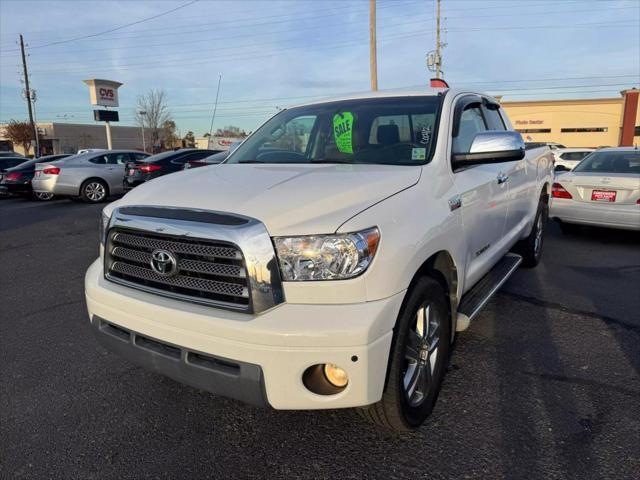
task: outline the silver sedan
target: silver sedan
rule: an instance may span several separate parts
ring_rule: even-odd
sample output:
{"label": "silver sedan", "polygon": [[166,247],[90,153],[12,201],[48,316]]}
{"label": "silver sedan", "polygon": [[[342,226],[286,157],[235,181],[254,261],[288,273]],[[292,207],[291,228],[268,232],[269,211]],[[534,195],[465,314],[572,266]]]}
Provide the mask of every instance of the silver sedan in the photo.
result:
{"label": "silver sedan", "polygon": [[38,164],[32,182],[34,193],[49,193],[55,195],[66,195],[79,198],[88,203],[97,203],[106,199],[110,195],[124,192],[123,184],[125,175],[125,165],[129,162],[146,158],[148,154],[141,152],[129,150],[112,150],[101,152],[92,152],[72,156],[56,162]]}
{"label": "silver sedan", "polygon": [[570,172],[558,175],[553,183],[550,217],[560,222],[563,232],[571,231],[573,225],[590,225],[629,230],[640,230],[640,152],[637,148],[628,147],[606,148],[592,153]]}

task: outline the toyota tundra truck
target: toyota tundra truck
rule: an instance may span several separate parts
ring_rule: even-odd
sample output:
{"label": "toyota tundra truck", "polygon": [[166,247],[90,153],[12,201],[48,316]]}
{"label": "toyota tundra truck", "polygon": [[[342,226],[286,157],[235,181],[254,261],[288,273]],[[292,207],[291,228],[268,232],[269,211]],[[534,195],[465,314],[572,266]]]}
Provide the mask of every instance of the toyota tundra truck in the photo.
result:
{"label": "toyota tundra truck", "polygon": [[100,345],[132,362],[199,389],[253,404],[279,409],[324,409],[358,407],[364,416],[385,427],[399,431],[417,429],[431,413],[439,393],[456,333],[464,330],[518,266],[533,267],[540,261],[553,171],[553,156],[548,148],[527,149],[498,102],[490,96],[465,90],[443,88],[409,92],[368,93],[306,104],[280,111],[252,134],[222,164],[173,174],[145,183],[102,210],[99,257],[86,272],[86,300],[92,329]]}

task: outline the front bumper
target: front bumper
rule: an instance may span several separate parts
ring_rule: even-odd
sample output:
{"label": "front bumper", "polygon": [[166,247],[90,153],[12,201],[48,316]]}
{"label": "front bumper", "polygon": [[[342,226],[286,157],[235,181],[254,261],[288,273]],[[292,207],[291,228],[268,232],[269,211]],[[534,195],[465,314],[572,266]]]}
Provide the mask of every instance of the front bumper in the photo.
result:
{"label": "front bumper", "polygon": [[631,230],[640,230],[640,205],[635,204],[623,205],[612,203],[582,202],[578,202],[574,200],[553,198],[550,207],[550,218],[554,218],[568,223],[613,228]]}
{"label": "front bumper", "polygon": [[[380,399],[383,391],[393,331],[385,328],[399,312],[404,292],[382,300],[356,304],[321,305],[284,303],[259,315],[238,313],[166,298],[115,284],[104,279],[101,262],[97,260],[88,270],[85,278],[86,300],[93,328],[108,325],[134,333],[127,343],[118,338],[102,344],[132,360],[175,379],[219,394],[257,404],[265,403],[277,409],[318,409],[362,406],[374,403]],[[308,390],[302,382],[303,371],[317,363],[335,363],[347,371],[350,382],[343,391],[334,395],[317,395]],[[202,373],[200,366],[187,365],[190,351],[237,366],[237,382],[221,381],[219,372],[207,372],[206,379],[194,380],[190,372]],[[161,352],[142,348],[134,344],[137,335],[179,349],[181,361],[168,362]]]}

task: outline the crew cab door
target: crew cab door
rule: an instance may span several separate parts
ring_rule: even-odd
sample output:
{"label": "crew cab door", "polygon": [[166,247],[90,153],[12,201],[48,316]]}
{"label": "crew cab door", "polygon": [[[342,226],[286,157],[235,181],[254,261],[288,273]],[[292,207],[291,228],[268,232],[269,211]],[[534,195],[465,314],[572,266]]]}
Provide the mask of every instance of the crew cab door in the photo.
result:
{"label": "crew cab door", "polygon": [[[502,236],[508,237],[517,236],[531,218],[532,208],[537,208],[537,202],[533,202],[532,199],[537,200],[538,196],[535,192],[536,184],[536,173],[524,158],[520,160],[505,162],[498,164],[502,176],[508,188],[505,228]],[[489,129],[495,131],[504,131],[508,129],[499,105],[483,99],[483,110]]]}
{"label": "crew cab door", "polygon": [[[504,231],[507,209],[508,182],[504,181],[503,163],[477,165],[453,171],[454,182],[460,198],[451,200],[450,208],[454,209],[458,207],[457,200],[461,211],[463,227],[467,244],[465,290],[478,281],[499,259],[503,254],[499,243]],[[476,134],[490,130],[486,118],[481,97],[476,95],[466,95],[458,100],[454,109],[451,149],[453,154],[469,153],[471,145]]]}
{"label": "crew cab door", "polygon": [[130,158],[128,152],[119,152],[117,153],[113,153],[105,154],[106,163],[104,167],[105,174],[104,175],[105,180],[109,183],[109,188],[111,193],[119,193],[123,191],[123,185],[125,174],[126,174],[125,167]]}

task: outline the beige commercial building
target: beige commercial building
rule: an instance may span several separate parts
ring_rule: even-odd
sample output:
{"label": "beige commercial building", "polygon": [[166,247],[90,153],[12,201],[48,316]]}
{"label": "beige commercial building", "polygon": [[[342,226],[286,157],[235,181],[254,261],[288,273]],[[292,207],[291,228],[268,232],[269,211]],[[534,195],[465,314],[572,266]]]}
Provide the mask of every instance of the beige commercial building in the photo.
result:
{"label": "beige commercial building", "polygon": [[[42,155],[62,153],[76,153],[79,149],[90,148],[107,148],[106,128],[104,124],[87,124],[57,123],[38,123],[37,125]],[[134,149],[142,151],[143,147],[141,128],[130,126],[119,126],[111,125],[112,145],[113,149]],[[0,150],[13,150],[21,154],[25,153],[20,145],[14,144],[6,137],[4,125],[0,124]],[[150,136],[145,131],[146,146],[149,147]],[[33,147],[29,153],[33,154]]]}
{"label": "beige commercial building", "polygon": [[506,101],[502,103],[515,129],[521,132],[526,141],[539,142],[556,142],[569,147],[591,147],[631,145],[640,145],[640,110],[638,106],[639,89],[621,91],[621,97],[572,100],[519,101],[515,102]]}

